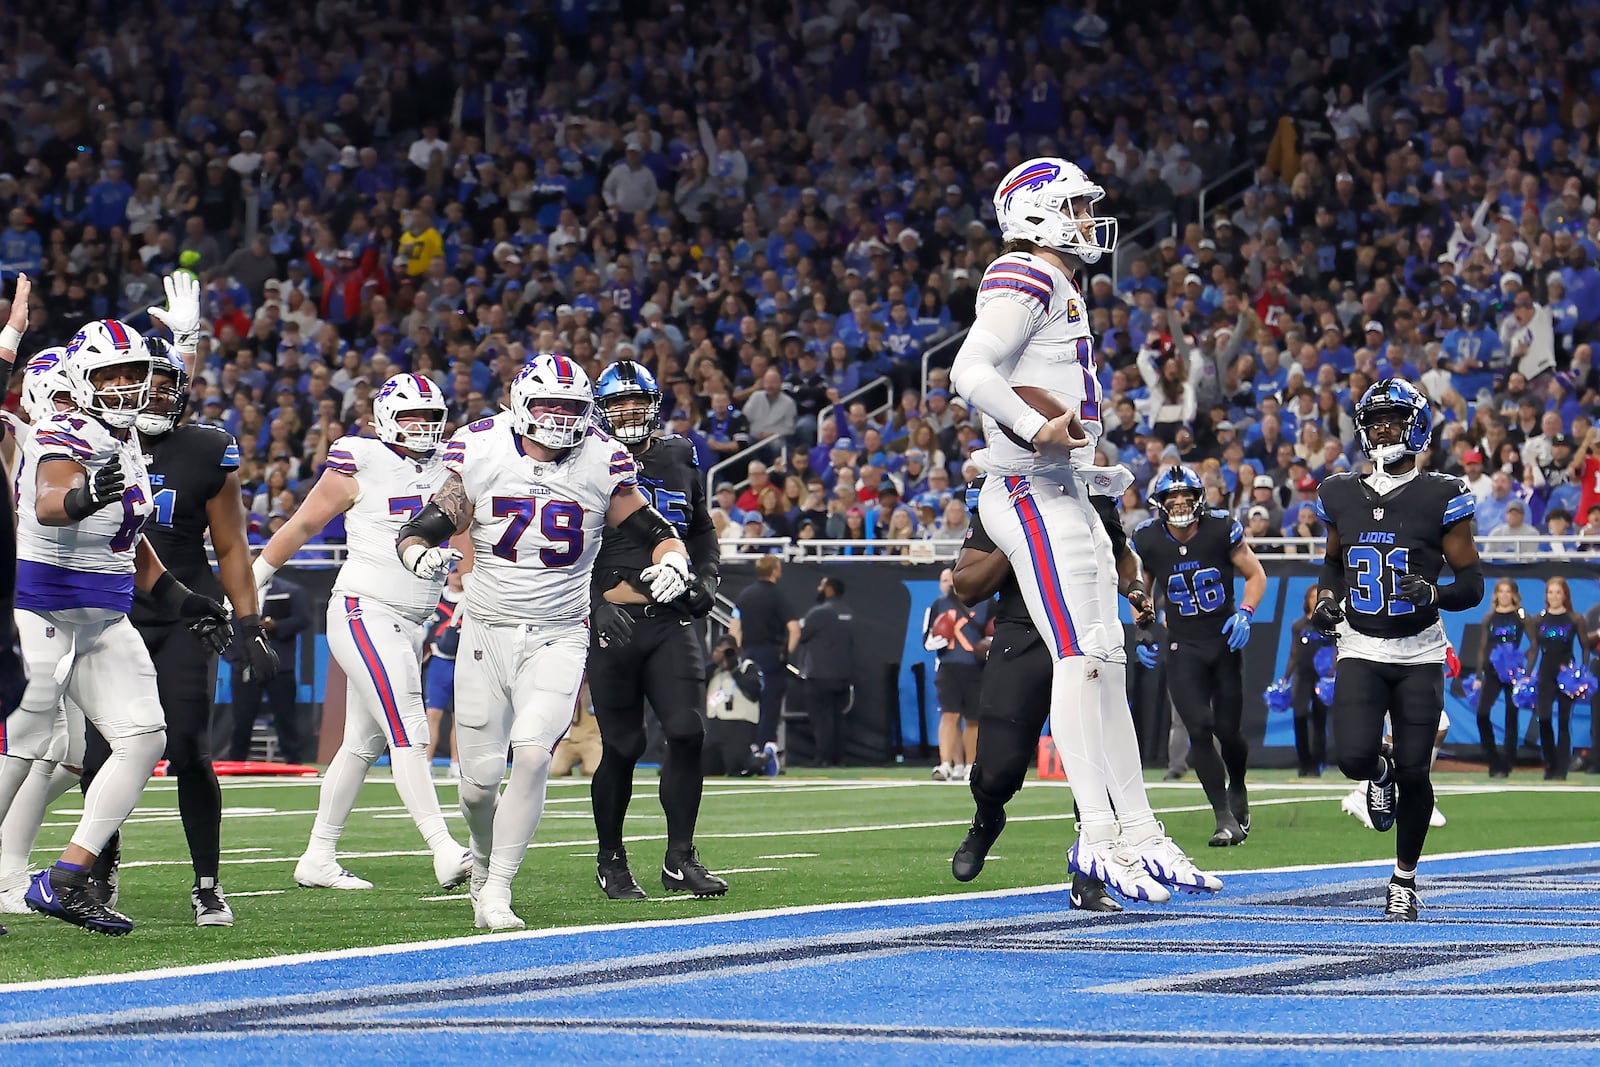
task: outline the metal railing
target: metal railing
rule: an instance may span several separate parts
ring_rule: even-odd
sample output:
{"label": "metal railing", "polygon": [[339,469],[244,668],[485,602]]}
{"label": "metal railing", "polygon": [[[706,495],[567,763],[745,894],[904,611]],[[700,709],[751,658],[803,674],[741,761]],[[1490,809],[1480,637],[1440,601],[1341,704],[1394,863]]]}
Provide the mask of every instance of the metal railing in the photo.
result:
{"label": "metal railing", "polygon": [[[876,540],[816,539],[794,541],[780,536],[722,541],[723,559],[752,561],[763,555],[780,553],[790,560],[816,562],[936,562],[956,559],[963,542],[959,540],[927,539]],[[1530,535],[1475,538],[1484,561],[1508,563],[1557,562],[1600,562],[1600,537]],[[1256,554],[1270,557],[1301,556],[1320,558],[1326,548],[1323,538],[1269,537],[1248,540]],[[345,545],[306,545],[290,562],[297,567],[329,567],[343,564],[346,554]]]}
{"label": "metal railing", "polygon": [[885,391],[887,400],[876,408],[869,409],[869,416],[876,416],[886,411],[892,411],[895,399],[892,381],[886,377],[880,377],[864,384],[852,392],[841,397],[837,404],[829,404],[820,410],[817,420],[817,442],[821,442],[821,428],[824,422],[834,419],[837,408],[844,408],[847,412],[849,404],[875,390],[881,389]]}
{"label": "metal railing", "polygon": [[[970,328],[964,328],[940,341],[923,352],[921,367],[921,397],[926,398],[928,392],[930,371],[936,367],[947,368],[952,365],[962,343]],[[948,361],[944,358],[947,351],[949,355]]]}
{"label": "metal railing", "polygon": [[1126,234],[1119,234],[1116,245],[1111,254],[1111,276],[1114,284],[1123,278],[1123,265],[1126,260],[1126,250],[1135,237],[1149,230],[1153,230],[1162,225],[1167,226],[1169,235],[1176,235],[1176,217],[1171,211],[1164,211]]}
{"label": "metal railing", "polygon": [[[1203,229],[1207,226],[1207,198],[1225,184],[1234,181],[1240,174],[1253,171],[1260,164],[1254,161],[1246,161],[1236,166],[1214,181],[1202,188],[1198,195],[1198,216]],[[1227,206],[1231,201],[1231,197],[1220,206]],[[1242,188],[1234,195],[1242,195]]]}
{"label": "metal railing", "polygon": [[[736,464],[742,464],[740,471],[761,452],[770,452],[775,446],[781,455],[786,439],[778,434],[769,435],[739,451],[716,463],[706,473],[707,498],[713,495],[720,472]],[[742,475],[735,488],[741,488],[749,480]]]}

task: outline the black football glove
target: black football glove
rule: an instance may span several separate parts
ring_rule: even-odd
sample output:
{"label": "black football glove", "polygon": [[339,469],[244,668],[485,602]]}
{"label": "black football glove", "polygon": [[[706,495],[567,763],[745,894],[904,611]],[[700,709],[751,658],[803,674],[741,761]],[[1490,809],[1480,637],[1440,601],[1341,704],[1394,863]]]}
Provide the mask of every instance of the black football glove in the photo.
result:
{"label": "black football glove", "polygon": [[1339,623],[1343,620],[1344,614],[1342,609],[1333,597],[1320,599],[1315,605],[1310,616],[1310,622],[1313,628],[1325,636],[1333,636]]}
{"label": "black football glove", "polygon": [[174,578],[170,572],[164,572],[151,589],[151,596],[168,611],[187,623],[189,628],[210,652],[220,655],[231,643],[232,629],[225,608],[218,602],[202,594],[196,593]]}
{"label": "black football glove", "polygon": [[1417,607],[1427,607],[1437,602],[1438,596],[1437,587],[1419,575],[1408,573],[1399,576],[1397,584],[1398,594],[1400,598]]}
{"label": "black football glove", "polygon": [[1134,617],[1135,626],[1142,629],[1149,627],[1155,621],[1155,611],[1152,603],[1148,595],[1143,589],[1135,588],[1129,592],[1126,598]]}
{"label": "black football glove", "polygon": [[681,602],[683,607],[695,618],[703,618],[709,615],[715,606],[715,594],[720,580],[716,576],[695,577],[690,583],[689,588]]}
{"label": "black football glove", "polygon": [[69,491],[62,504],[69,519],[76,522],[99,511],[120,499],[125,489],[125,480],[120,460],[106,464],[94,473],[84,484]]}
{"label": "black football glove", "polygon": [[619,648],[628,644],[631,639],[634,624],[632,618],[622,607],[597,597],[591,604],[591,627],[602,648]]}
{"label": "black football glove", "polygon": [[271,679],[279,670],[279,660],[262,625],[259,615],[236,618],[234,625],[238,640],[238,651],[241,662],[240,677],[243,682],[261,684]]}

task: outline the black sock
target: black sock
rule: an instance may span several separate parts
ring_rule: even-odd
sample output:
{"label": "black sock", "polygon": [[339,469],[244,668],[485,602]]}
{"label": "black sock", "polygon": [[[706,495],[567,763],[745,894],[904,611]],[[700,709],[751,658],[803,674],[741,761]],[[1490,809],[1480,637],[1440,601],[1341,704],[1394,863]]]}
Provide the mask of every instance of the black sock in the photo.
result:
{"label": "black sock", "polygon": [[669,851],[683,850],[692,846],[702,795],[704,777],[702,763],[703,740],[696,738],[679,740],[669,739],[667,756],[661,772],[659,787],[659,797],[666,819]]}
{"label": "black sock", "polygon": [[220,865],[220,835],[222,816],[222,802],[220,785],[210,760],[183,767],[176,775],[179,812],[193,863],[196,878],[217,879]]}
{"label": "black sock", "polygon": [[100,881],[107,880],[120,861],[120,829],[112,835],[89,869],[89,876]]}
{"label": "black sock", "polygon": [[1424,775],[1413,778],[1409,776],[1398,790],[1395,827],[1397,864],[1403,868],[1414,870],[1423,850],[1434,805],[1434,790],[1430,779]]}
{"label": "black sock", "polygon": [[610,746],[603,746],[601,761],[591,781],[591,797],[599,847],[602,852],[621,849],[623,844],[623,825],[631,795],[635,762]]}

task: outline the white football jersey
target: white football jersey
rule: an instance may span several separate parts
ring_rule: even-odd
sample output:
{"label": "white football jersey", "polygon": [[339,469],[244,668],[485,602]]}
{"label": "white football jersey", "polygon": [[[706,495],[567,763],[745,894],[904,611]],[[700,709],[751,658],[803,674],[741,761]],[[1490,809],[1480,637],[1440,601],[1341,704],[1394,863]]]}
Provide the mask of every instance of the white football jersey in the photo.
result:
{"label": "white football jersey", "polygon": [[445,447],[444,463],[460,477],[474,510],[470,531],[475,563],[466,594],[468,617],[491,623],[536,623],[545,626],[581,623],[589,613],[589,584],[611,500],[618,491],[635,491],[638,483],[635,462],[625,446],[592,427],[581,443],[555,462],[544,463],[527,456],[506,412],[501,413],[460,430]]}
{"label": "white football jersey", "polygon": [[401,563],[396,548],[400,528],[425,505],[448,477],[441,453],[415,460],[374,438],[345,436],[329,448],[327,469],[355,477],[360,494],[345,516],[347,556],[333,586],[334,593],[373,599],[419,623],[429,618],[437,606],[443,581],[418,578]]}
{"label": "white football jersey", "polygon": [[[991,300],[1013,300],[1027,309],[1031,318],[1029,339],[1022,349],[996,368],[1010,385],[1046,388],[1080,416],[1092,443],[1073,454],[1074,465],[1092,464],[1101,429],[1102,388],[1096,377],[1095,347],[1089,325],[1089,312],[1083,296],[1071,279],[1052,263],[1029,253],[1017,252],[1003,255],[990,264],[980,284],[976,300],[979,312]],[[1025,473],[1036,468],[1038,455],[1007,437],[993,417],[984,415],[983,434],[987,447],[988,470],[998,473]]]}
{"label": "white football jersey", "polygon": [[[106,608],[126,613],[131,607],[134,590],[135,552],[143,528],[154,511],[153,496],[143,457],[133,434],[122,440],[98,420],[77,412],[60,412],[35,425],[24,441],[18,499],[18,572],[17,607],[37,611],[57,611],[78,608]],[[90,476],[112,462],[122,466],[125,487],[120,505],[111,504],[73,524],[57,527],[45,526],[36,519],[37,471],[42,463],[63,459],[79,463]]]}

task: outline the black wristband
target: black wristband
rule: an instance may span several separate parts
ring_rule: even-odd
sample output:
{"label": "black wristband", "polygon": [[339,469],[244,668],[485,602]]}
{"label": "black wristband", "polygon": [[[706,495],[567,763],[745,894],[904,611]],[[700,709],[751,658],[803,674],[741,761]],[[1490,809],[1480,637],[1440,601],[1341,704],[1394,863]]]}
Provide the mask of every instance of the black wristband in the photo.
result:
{"label": "black wristband", "polygon": [[77,523],[97,511],[92,505],[88,485],[81,485],[68,491],[63,502],[63,508],[69,520]]}
{"label": "black wristband", "polygon": [[436,546],[445,542],[456,533],[456,523],[435,503],[431,501],[404,524],[398,532],[396,542],[397,546],[402,544],[411,537],[420,537],[428,546]]}
{"label": "black wristband", "polygon": [[190,589],[172,576],[171,571],[164,571],[151,588],[150,595],[164,608],[172,613],[181,615],[183,606],[192,593]]}

